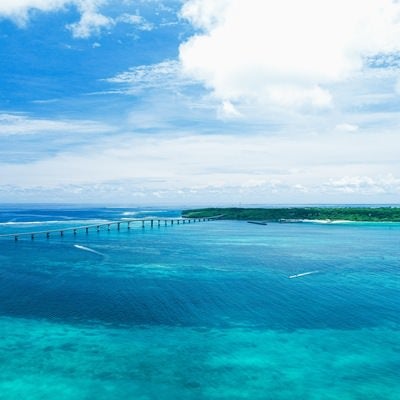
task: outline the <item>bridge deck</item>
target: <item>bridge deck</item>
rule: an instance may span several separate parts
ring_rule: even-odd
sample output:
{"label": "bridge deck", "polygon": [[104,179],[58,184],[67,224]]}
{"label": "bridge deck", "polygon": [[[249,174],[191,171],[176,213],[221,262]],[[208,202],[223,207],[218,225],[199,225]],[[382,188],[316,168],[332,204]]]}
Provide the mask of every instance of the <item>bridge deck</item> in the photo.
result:
{"label": "bridge deck", "polygon": [[32,240],[36,235],[45,235],[48,239],[51,234],[57,233],[63,236],[65,232],[72,232],[75,234],[80,230],[84,230],[88,233],[89,229],[95,228],[98,232],[101,227],[107,226],[109,228],[116,224],[119,230],[122,224],[127,224],[128,229],[130,229],[130,224],[136,222],[142,222],[142,227],[144,227],[147,221],[152,227],[156,221],[160,225],[162,221],[166,226],[168,222],[172,225],[176,222],[178,224],[185,223],[208,221],[214,220],[219,218],[219,216],[215,217],[205,218],[139,218],[135,219],[111,221],[94,224],[70,227],[54,229],[25,232],[17,232],[5,234],[0,234],[0,238],[13,238],[17,241],[19,237],[30,236]]}

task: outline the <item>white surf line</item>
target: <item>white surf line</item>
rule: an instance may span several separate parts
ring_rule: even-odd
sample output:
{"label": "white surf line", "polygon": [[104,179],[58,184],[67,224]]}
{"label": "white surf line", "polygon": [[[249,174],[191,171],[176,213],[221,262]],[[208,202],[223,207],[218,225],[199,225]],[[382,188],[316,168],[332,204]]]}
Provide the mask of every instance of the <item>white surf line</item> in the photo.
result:
{"label": "white surf line", "polygon": [[300,277],[312,274],[318,273],[321,271],[316,270],[315,271],[311,271],[302,273],[289,276],[289,279],[297,278]]}
{"label": "white surf line", "polygon": [[90,248],[80,245],[75,244],[74,247],[79,249],[82,250],[93,253],[98,255],[106,257],[104,256],[106,255],[102,253]]}

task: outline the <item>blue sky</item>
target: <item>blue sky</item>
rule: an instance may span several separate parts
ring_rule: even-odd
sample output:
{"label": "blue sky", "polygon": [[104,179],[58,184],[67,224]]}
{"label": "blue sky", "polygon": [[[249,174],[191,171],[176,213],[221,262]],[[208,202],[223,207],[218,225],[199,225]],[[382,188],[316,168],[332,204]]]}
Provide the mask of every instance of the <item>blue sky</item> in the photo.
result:
{"label": "blue sky", "polygon": [[342,0],[323,2],[315,0],[268,2],[261,0],[4,0],[0,6],[0,202],[60,202],[147,205],[192,205],[294,203],[398,203],[400,191],[400,79],[400,4],[393,0]]}

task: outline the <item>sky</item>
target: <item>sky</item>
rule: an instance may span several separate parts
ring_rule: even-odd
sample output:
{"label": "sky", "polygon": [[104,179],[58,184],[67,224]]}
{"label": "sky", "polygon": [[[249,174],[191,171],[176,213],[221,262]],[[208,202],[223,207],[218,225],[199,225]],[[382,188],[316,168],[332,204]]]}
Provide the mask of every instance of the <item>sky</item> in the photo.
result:
{"label": "sky", "polygon": [[397,0],[30,0],[1,0],[0,5],[0,203],[81,203],[142,205],[169,205],[326,204],[399,204],[400,186],[400,4]]}

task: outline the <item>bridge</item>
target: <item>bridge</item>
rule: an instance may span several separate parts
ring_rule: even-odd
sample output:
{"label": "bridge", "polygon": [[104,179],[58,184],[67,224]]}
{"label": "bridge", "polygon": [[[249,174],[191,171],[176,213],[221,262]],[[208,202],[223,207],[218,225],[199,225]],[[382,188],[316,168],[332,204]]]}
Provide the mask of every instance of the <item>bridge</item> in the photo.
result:
{"label": "bridge", "polygon": [[75,236],[79,233],[89,234],[89,232],[100,232],[104,227],[108,231],[110,231],[112,226],[116,226],[117,230],[120,231],[125,226],[127,230],[131,230],[131,225],[135,223],[141,223],[142,228],[144,229],[146,225],[152,228],[156,225],[160,227],[161,225],[165,226],[177,224],[177,225],[181,224],[211,221],[219,218],[221,216],[214,216],[216,217],[200,218],[155,218],[120,220],[88,225],[79,226],[47,230],[43,230],[27,232],[17,232],[6,234],[0,234],[0,238],[13,238],[16,242],[21,238],[29,238],[33,240],[38,237],[44,237],[48,239],[55,236],[64,237],[65,234],[70,233]]}

